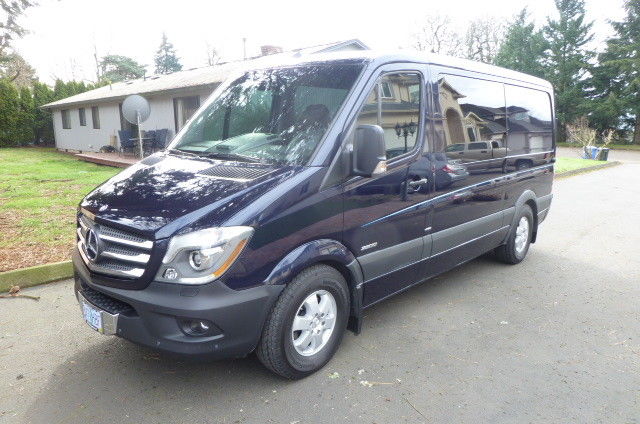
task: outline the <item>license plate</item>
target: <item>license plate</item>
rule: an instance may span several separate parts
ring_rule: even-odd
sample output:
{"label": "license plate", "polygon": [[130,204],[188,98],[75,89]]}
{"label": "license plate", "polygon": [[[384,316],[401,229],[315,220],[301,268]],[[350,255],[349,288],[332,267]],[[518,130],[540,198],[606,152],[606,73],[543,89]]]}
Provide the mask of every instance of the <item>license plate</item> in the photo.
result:
{"label": "license plate", "polygon": [[102,317],[99,310],[84,302],[82,304],[83,316],[88,325],[98,332],[103,333]]}

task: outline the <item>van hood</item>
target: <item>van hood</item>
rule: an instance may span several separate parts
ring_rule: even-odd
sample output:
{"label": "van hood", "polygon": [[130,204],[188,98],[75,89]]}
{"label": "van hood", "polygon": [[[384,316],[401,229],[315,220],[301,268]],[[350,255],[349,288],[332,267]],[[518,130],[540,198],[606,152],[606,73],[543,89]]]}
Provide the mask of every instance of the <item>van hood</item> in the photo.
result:
{"label": "van hood", "polygon": [[118,174],[87,195],[79,206],[96,215],[96,221],[121,227],[127,227],[152,238],[167,238],[183,227],[205,216],[209,226],[219,225],[271,188],[295,174],[297,169],[293,167],[277,168],[261,164],[232,162],[176,156],[169,154],[157,154],[141,161]]}

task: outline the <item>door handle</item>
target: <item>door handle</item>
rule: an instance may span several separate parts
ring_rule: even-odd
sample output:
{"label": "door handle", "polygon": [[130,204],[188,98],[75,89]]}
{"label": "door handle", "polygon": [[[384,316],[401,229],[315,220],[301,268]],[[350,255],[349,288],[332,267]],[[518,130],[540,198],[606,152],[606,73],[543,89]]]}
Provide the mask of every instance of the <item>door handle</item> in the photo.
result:
{"label": "door handle", "polygon": [[419,187],[428,183],[428,179],[426,178],[421,178],[423,179],[416,180],[412,180],[408,182],[409,187],[411,188],[415,188]]}

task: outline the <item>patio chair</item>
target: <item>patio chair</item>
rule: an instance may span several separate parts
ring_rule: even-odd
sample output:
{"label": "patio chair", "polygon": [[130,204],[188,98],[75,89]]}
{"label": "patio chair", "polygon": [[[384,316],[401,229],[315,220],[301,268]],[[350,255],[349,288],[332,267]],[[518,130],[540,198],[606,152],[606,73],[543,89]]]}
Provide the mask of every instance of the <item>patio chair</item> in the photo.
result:
{"label": "patio chair", "polygon": [[158,151],[164,149],[168,143],[169,135],[169,130],[167,129],[161,129],[155,131],[154,143],[153,144],[154,151]]}
{"label": "patio chair", "polygon": [[131,151],[131,153],[136,153],[134,152],[136,145],[132,137],[132,132],[129,130],[118,130],[118,134],[120,141],[120,149],[121,153],[125,153],[127,151]]}
{"label": "patio chair", "polygon": [[155,152],[156,135],[156,131],[154,130],[147,130],[146,132],[145,130],[143,136],[145,140],[143,145],[144,155],[146,156],[154,152]]}

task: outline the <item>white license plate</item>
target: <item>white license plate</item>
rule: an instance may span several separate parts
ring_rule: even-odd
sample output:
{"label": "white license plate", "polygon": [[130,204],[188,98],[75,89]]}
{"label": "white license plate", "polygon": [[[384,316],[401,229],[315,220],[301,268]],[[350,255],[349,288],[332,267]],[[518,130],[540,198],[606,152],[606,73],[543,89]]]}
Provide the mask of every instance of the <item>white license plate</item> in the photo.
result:
{"label": "white license plate", "polygon": [[83,316],[85,320],[92,328],[101,333],[103,332],[102,318],[101,314],[99,310],[84,302],[82,303]]}

